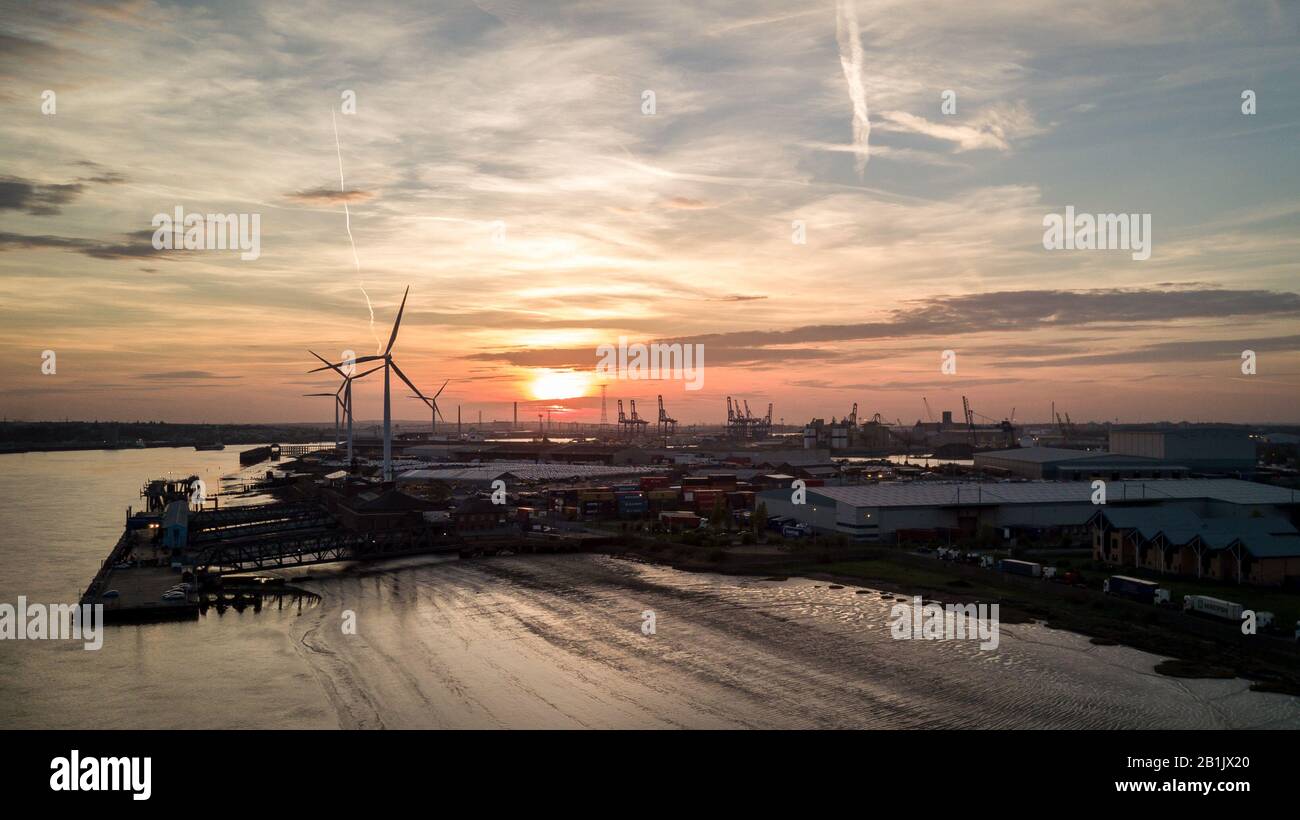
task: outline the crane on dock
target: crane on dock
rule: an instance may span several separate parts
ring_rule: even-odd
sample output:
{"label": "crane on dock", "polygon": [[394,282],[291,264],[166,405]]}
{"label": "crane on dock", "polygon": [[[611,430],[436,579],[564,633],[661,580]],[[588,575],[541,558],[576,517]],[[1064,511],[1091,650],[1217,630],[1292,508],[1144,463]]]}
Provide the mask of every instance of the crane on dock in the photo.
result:
{"label": "crane on dock", "polygon": [[662,394],[657,396],[658,405],[657,435],[661,437],[674,434],[676,431],[677,420],[666,415]]}
{"label": "crane on dock", "polygon": [[962,399],[964,414],[969,436],[969,441],[972,448],[974,448],[976,443],[976,439],[973,420],[973,414],[967,397],[963,394]]}

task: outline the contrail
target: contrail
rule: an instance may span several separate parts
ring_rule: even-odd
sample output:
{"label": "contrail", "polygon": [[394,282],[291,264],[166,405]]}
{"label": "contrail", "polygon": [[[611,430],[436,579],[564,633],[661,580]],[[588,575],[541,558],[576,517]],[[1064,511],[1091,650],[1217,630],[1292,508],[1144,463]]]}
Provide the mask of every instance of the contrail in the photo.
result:
{"label": "contrail", "polygon": [[[381,345],[375,332],[373,307],[369,296],[365,289],[354,239],[350,227],[350,213],[345,196],[343,202],[345,210],[345,224],[352,250],[359,288],[366,300],[369,313],[369,327],[378,352]],[[343,167],[341,157],[341,148],[337,128],[336,118],[331,108],[331,120],[334,132],[340,177],[340,192],[345,194]]]}
{"label": "contrail", "polygon": [[853,108],[853,143],[855,147],[855,167],[859,177],[863,177],[869,158],[869,146],[870,126],[865,91],[862,80],[863,58],[859,28],[853,0],[837,0],[836,34],[841,64],[847,83],[849,95]]}

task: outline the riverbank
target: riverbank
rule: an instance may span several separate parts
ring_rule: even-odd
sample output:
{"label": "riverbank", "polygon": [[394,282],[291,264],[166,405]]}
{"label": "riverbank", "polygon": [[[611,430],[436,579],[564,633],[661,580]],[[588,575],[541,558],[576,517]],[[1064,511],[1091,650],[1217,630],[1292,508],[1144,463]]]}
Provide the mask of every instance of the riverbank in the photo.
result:
{"label": "riverbank", "polygon": [[1206,622],[1181,613],[1110,597],[1096,590],[1078,589],[1046,581],[1030,580],[965,565],[948,563],[887,548],[836,548],[786,553],[772,551],[744,552],[721,549],[685,551],[640,540],[629,544],[622,556],[669,565],[678,570],[747,576],[798,577],[849,587],[864,587],[908,598],[917,595],[943,604],[998,603],[1002,623],[1042,622],[1045,626],[1085,635],[1098,645],[1122,645],[1172,659],[1155,667],[1158,674],[1187,678],[1219,678],[1230,675],[1252,681],[1252,690],[1300,695],[1300,648],[1278,637],[1241,635],[1235,626]]}

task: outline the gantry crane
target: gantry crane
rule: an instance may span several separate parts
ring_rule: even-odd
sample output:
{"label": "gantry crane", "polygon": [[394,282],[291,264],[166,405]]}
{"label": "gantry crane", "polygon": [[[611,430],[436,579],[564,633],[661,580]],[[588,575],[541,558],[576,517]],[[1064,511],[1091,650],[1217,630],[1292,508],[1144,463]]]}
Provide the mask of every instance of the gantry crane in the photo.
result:
{"label": "gantry crane", "polygon": [[676,431],[677,420],[667,416],[664,405],[662,395],[658,395],[658,408],[657,435],[661,437],[674,434]]}

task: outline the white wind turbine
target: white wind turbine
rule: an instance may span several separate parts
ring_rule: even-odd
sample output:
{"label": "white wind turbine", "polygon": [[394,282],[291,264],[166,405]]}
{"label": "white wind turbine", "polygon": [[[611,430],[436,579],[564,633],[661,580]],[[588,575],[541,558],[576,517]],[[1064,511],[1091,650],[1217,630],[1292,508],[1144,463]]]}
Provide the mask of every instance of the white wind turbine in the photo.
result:
{"label": "white wind turbine", "polygon": [[421,395],[410,396],[410,398],[420,398],[431,410],[431,436],[436,436],[436,430],[437,420],[442,414],[436,400],[441,394],[449,382],[449,380],[445,380],[443,385],[439,389],[432,398]]}
{"label": "white wind turbine", "polygon": [[[353,460],[353,419],[352,382],[375,372],[382,368],[376,367],[359,374],[355,373],[355,362],[350,360],[339,365],[332,364],[318,354],[313,351],[308,352],[342,377],[343,381],[334,395],[341,396],[341,407],[345,419],[347,443],[347,461],[350,465]],[[339,444],[339,437],[336,428],[336,450]],[[326,395],[324,394],[306,394],[310,395]]]}
{"label": "white wind turbine", "polygon": [[[409,290],[408,286],[402,300],[387,347],[382,355],[365,356],[353,360],[354,365],[370,361],[383,361],[384,381],[383,480],[388,482],[393,480],[393,473],[391,453],[392,449],[390,370],[396,373],[417,396],[424,396],[405,375],[393,360],[392,351],[396,340]],[[343,363],[333,364],[327,363],[326,367],[318,368],[310,372],[341,367]]]}
{"label": "white wind turbine", "polygon": [[328,392],[301,394],[305,397],[331,397],[335,399],[334,406],[334,446],[337,451],[339,444],[339,413],[341,402],[337,391],[332,393]]}

